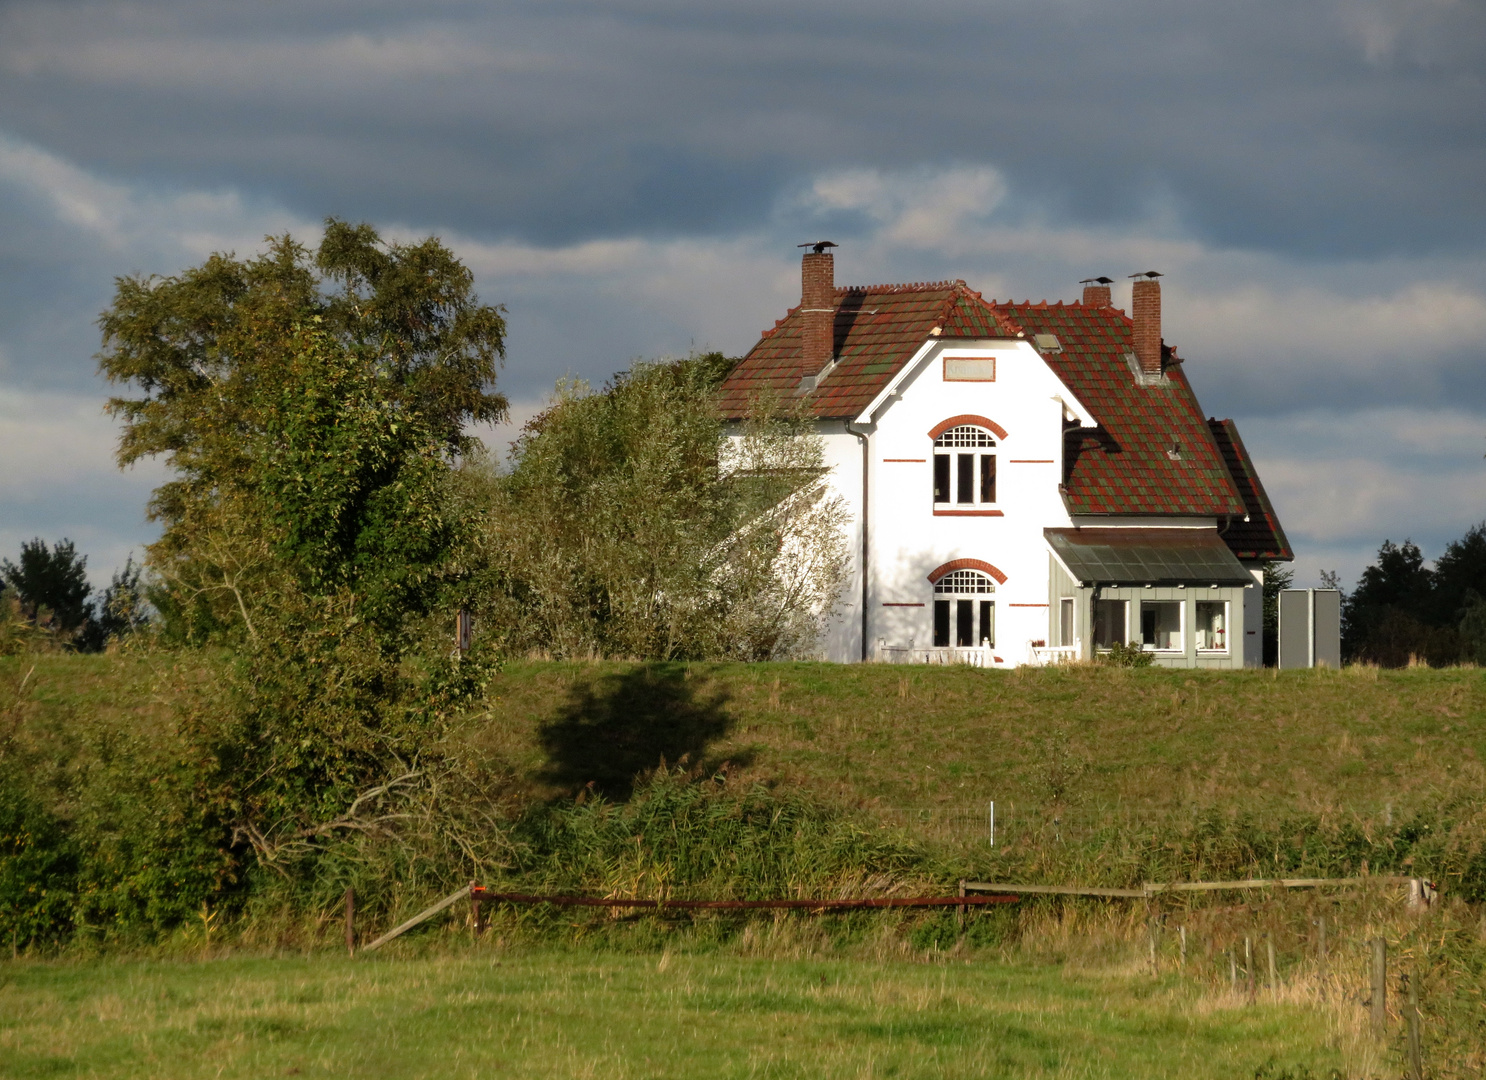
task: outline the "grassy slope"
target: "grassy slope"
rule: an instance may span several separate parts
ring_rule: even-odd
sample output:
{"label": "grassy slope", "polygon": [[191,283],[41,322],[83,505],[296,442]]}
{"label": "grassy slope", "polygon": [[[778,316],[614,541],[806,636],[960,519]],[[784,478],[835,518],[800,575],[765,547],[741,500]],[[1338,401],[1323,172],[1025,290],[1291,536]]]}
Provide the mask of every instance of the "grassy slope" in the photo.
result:
{"label": "grassy slope", "polygon": [[[574,790],[588,781],[619,794],[635,771],[682,758],[712,768],[725,761],[758,779],[806,788],[847,804],[921,808],[961,807],[978,814],[991,797],[1004,810],[1046,805],[1060,783],[1073,813],[1117,806],[1153,817],[1187,806],[1379,812],[1390,802],[1399,811],[1459,795],[1479,796],[1486,778],[1486,672],[1469,669],[1436,671],[1194,672],[1081,668],[1001,673],[968,669],[810,664],[656,665],[517,662],[495,680],[486,707],[469,717],[457,737],[507,763],[517,787],[539,796]],[[161,724],[183,687],[199,676],[201,661],[83,656],[0,658],[0,719],[8,730],[61,731],[77,720],[143,733]]]}
{"label": "grassy slope", "polygon": [[382,960],[233,958],[209,963],[111,962],[83,965],[10,965],[0,970],[0,1070],[8,1077],[300,1076],[710,1077],[1149,1077],[1244,1077],[1271,1058],[1286,1066],[1305,1065],[1322,1075],[1339,1063],[1322,1014],[1310,1009],[1206,1000],[1177,982],[988,963],[911,964],[674,955],[477,951],[412,959]]}
{"label": "grassy slope", "polygon": [[[508,668],[472,738],[504,755],[519,775],[548,788],[623,777],[624,771],[687,752],[709,766],[730,759],[760,778],[803,786],[846,801],[904,807],[984,806],[984,802],[1044,804],[1061,776],[1068,802],[1162,813],[1186,805],[1377,811],[1389,802],[1401,809],[1456,794],[1479,794],[1486,774],[1486,673],[1474,670],[1262,672],[1192,672],[1082,668],[1005,673],[947,668],[794,664],[656,667],[521,663]],[[688,738],[691,729],[712,734],[710,739]]]}

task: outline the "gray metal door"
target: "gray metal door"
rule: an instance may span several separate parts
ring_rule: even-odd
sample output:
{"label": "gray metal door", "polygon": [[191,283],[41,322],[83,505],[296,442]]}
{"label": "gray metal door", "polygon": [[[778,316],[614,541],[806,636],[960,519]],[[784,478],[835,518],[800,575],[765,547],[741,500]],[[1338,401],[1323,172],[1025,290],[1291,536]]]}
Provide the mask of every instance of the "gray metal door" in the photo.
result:
{"label": "gray metal door", "polygon": [[1341,593],[1336,590],[1319,590],[1313,590],[1313,633],[1315,666],[1341,667],[1340,621]]}
{"label": "gray metal door", "polygon": [[1281,669],[1304,668],[1311,666],[1311,652],[1310,597],[1307,590],[1284,590],[1279,593],[1278,665]]}

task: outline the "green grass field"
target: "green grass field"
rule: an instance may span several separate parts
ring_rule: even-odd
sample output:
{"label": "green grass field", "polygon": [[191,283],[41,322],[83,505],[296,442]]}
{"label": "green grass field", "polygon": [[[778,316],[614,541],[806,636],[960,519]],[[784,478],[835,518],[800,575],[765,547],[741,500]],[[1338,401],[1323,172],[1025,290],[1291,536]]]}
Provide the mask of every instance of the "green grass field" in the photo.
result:
{"label": "green grass field", "polygon": [[[1082,667],[1004,672],[881,665],[552,663],[513,661],[491,686],[488,702],[467,717],[457,737],[508,768],[514,790],[537,799],[575,790],[590,781],[621,796],[634,774],[664,760],[713,768],[726,762],[744,776],[806,789],[844,805],[923,809],[981,808],[992,798],[1009,813],[1047,804],[1060,771],[1073,777],[1062,799],[1072,807],[1124,808],[1153,820],[1196,805],[1302,810],[1399,811],[1486,789],[1486,670],[1462,669],[1210,672]],[[57,655],[0,659],[0,708],[16,731],[71,716],[144,732],[160,725],[175,696],[197,679],[204,660],[188,658]]]}
{"label": "green grass field", "polygon": [[[239,951],[199,964],[200,930],[186,924],[157,946],[109,946],[100,960],[23,958],[0,966],[0,1076],[354,1075],[671,1076],[1249,1076],[1273,1059],[1272,1076],[1399,1074],[1401,1018],[1383,1046],[1362,1036],[1367,939],[1382,934],[1425,985],[1425,1046],[1433,1075],[1479,1076],[1486,1063],[1486,919],[1456,894],[1424,920],[1404,911],[1398,890],[1211,897],[1162,909],[1193,936],[1194,957],[1179,980],[1168,933],[1161,980],[1139,973],[1155,909],[1029,902],[1008,913],[1004,936],[963,943],[934,915],[881,921],[882,949],[869,934],[750,954],[747,938],[646,919],[582,927],[505,912],[489,945],[470,947],[451,921],[365,961],[336,957],[338,881],[304,911],[256,909],[212,939]],[[480,764],[505,808],[569,798],[589,783],[622,804],[636,773],[681,761],[707,775],[725,764],[737,791],[757,780],[777,792],[802,792],[866,820],[915,825],[937,853],[904,888],[951,888],[955,874],[1113,883],[1153,871],[1186,822],[1201,813],[1255,817],[1254,843],[1300,843],[1286,814],[1354,824],[1361,834],[1396,836],[1410,812],[1457,806],[1436,848],[1477,859],[1486,775],[1486,674],[1478,670],[1195,672],[1085,668],[1015,672],[810,664],[732,665],[514,662],[492,683],[488,700],[454,725],[447,753]],[[158,655],[16,657],[0,660],[0,735],[17,758],[66,797],[57,812],[105,815],[109,804],[81,798],[114,769],[165,769],[177,754],[173,715],[206,673],[209,658]],[[1245,939],[1273,941],[1293,991],[1280,1004],[1245,1004],[1228,996],[1228,960]],[[392,899],[370,900],[367,931],[383,929],[451,886],[435,874],[405,890],[394,872]],[[623,860],[581,888],[653,890],[674,868],[645,861],[636,845],[632,867]],[[1312,975],[1315,918],[1330,919],[1335,983],[1324,997]],[[1002,824],[993,850],[980,830],[990,798]],[[1222,851],[1175,863],[1193,877]]]}
{"label": "green grass field", "polygon": [[[595,779],[622,782],[626,769],[651,767],[660,755],[714,764],[730,760],[757,775],[843,799],[906,807],[934,807],[993,798],[1009,802],[1046,800],[1049,757],[1061,751],[1088,765],[1072,795],[1083,802],[1126,805],[1154,816],[1192,803],[1255,802],[1306,809],[1414,803],[1451,791],[1479,791],[1486,779],[1486,672],[1470,669],[1215,672],[1074,668],[989,672],[972,669],[829,664],[655,665],[516,663],[507,668],[470,737],[506,755],[520,777],[548,788]],[[585,757],[583,743],[602,739],[606,752]]]}
{"label": "green grass field", "polygon": [[0,1075],[7,1077],[518,1077],[522,1078],[803,1077],[1131,1077],[1250,1078],[1267,1062],[1324,1076],[1342,1063],[1324,1014],[1312,1008],[1210,1000],[1177,983],[1128,974],[1070,972],[1054,967],[946,959],[933,963],[779,960],[705,954],[625,955],[479,948],[458,954],[355,960],[326,957],[230,958],[207,962],[109,961],[81,964],[11,964],[0,967]]}

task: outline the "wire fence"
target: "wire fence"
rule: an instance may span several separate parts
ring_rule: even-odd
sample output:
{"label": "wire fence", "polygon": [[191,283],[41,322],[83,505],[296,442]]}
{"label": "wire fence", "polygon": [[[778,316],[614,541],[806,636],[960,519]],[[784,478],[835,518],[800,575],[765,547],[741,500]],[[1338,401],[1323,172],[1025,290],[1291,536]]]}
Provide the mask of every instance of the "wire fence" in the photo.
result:
{"label": "wire fence", "polygon": [[1075,844],[1117,833],[1165,832],[1220,817],[1231,818],[1240,812],[1266,821],[1311,816],[1326,820],[1352,822],[1365,827],[1388,829],[1407,820],[1416,808],[1386,801],[1362,806],[1311,808],[1278,804],[1253,804],[1239,812],[1231,808],[1179,807],[1079,804],[1065,805],[1027,800],[980,799],[927,807],[874,806],[863,811],[867,820],[920,839],[967,844],[1009,845],[1026,842]]}

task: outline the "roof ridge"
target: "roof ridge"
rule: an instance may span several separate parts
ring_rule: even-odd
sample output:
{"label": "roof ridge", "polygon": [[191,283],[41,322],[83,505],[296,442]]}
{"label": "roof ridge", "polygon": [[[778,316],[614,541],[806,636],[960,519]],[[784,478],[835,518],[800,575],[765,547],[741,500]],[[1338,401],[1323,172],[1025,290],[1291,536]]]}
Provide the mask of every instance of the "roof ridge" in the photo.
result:
{"label": "roof ridge", "polygon": [[836,287],[835,292],[839,295],[858,293],[936,291],[953,288],[957,285],[964,285],[963,281],[942,280],[929,282],[840,286]]}

